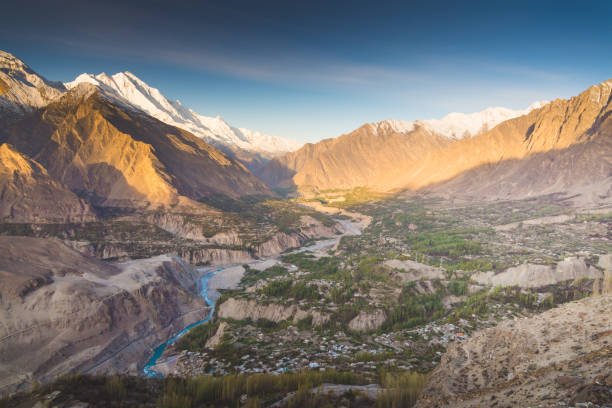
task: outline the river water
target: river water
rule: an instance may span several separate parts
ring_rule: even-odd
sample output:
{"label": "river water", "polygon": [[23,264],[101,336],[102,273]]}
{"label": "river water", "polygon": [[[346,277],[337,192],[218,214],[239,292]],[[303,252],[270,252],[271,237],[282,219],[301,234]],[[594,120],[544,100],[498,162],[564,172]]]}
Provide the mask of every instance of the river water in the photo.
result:
{"label": "river water", "polygon": [[[244,272],[243,264],[238,265],[234,264],[201,268],[197,269],[203,273],[199,283],[199,293],[210,308],[205,318],[187,326],[154,349],[152,355],[143,368],[143,374],[148,377],[155,377],[160,378],[164,375],[154,369],[167,348],[173,344],[192,329],[211,320],[214,314],[216,303],[220,295],[217,289],[230,289],[235,287],[240,281]],[[343,227],[344,233],[332,238],[320,240],[306,246],[272,257],[245,263],[253,268],[263,270],[279,262],[280,257],[287,254],[309,251],[319,256],[323,255],[329,250],[336,247],[343,236],[352,235],[359,235],[364,226],[363,221],[337,220]]]}
{"label": "river water", "polygon": [[209,282],[219,272],[223,271],[222,267],[217,268],[217,269],[206,272],[199,282],[200,294],[202,296],[209,307],[209,311],[204,319],[195,322],[187,326],[179,332],[174,335],[165,342],[155,348],[152,355],[143,368],[143,374],[148,377],[162,377],[161,373],[157,372],[153,368],[168,347],[174,344],[176,341],[195,327],[210,321],[214,313],[217,297],[210,293],[209,292]]}

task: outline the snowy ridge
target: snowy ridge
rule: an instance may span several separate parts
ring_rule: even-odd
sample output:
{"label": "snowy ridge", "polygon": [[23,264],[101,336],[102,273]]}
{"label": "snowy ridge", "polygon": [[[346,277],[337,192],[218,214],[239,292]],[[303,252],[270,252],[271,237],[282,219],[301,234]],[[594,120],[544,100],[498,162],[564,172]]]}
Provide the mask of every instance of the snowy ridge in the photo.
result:
{"label": "snowy ridge", "polygon": [[533,110],[541,107],[549,102],[544,101],[539,101],[531,104],[528,108],[520,110],[514,110],[502,107],[491,107],[479,112],[469,114],[453,112],[440,119],[434,119],[421,121],[417,122],[420,123],[433,132],[440,134],[448,138],[457,139],[473,136],[484,131],[491,129],[500,123],[510,119],[525,115]]}
{"label": "snowy ridge", "polygon": [[231,148],[236,148],[250,152],[273,156],[295,150],[301,147],[301,143],[286,139],[246,129],[233,127],[219,116],[211,117],[201,115],[184,106],[178,101],[170,101],[157,89],[150,86],[130,72],[120,72],[110,76],[104,73],[94,75],[85,73],[80,75],[73,81],[65,84],[67,88],[71,89],[81,83],[88,83],[96,85],[106,93],[135,108],[141,110],[165,123],[182,128],[214,144],[221,144]]}
{"label": "snowy ridge", "polygon": [[22,61],[11,54],[0,50],[0,95],[0,113],[18,114],[31,111],[37,108],[45,106],[53,100],[60,97],[65,91],[64,86],[60,83],[49,81],[38,74]]}
{"label": "snowy ridge", "polygon": [[422,126],[432,132],[443,136],[450,139],[460,139],[466,137],[471,137],[494,127],[504,121],[524,115],[547,104],[549,101],[539,101],[531,104],[528,108],[520,110],[514,110],[502,107],[494,107],[488,108],[482,111],[469,114],[453,112],[440,119],[418,120],[414,121],[390,120],[386,120],[372,124],[375,127],[382,129],[391,129],[397,132],[403,133],[407,133],[414,130],[415,126]]}

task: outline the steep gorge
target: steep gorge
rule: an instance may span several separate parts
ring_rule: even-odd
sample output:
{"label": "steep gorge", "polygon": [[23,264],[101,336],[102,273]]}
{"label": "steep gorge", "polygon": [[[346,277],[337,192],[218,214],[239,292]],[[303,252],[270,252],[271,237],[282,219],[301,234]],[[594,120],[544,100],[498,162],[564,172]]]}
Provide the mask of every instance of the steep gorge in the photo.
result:
{"label": "steep gorge", "polygon": [[0,290],[0,319],[3,323],[0,332],[0,391],[5,392],[31,385],[33,381],[46,382],[60,375],[73,372],[136,372],[151,348],[177,330],[203,317],[208,310],[197,292],[195,283],[199,274],[178,258],[163,256],[142,260],[111,264],[83,256],[56,240],[19,237],[0,237],[0,274],[3,284]]}

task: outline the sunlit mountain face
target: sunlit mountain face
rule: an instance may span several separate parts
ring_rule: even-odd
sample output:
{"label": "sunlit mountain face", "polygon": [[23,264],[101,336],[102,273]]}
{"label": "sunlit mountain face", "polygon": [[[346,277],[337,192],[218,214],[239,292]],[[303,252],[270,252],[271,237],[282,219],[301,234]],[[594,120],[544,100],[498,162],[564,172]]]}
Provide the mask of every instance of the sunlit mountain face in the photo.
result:
{"label": "sunlit mountain face", "polygon": [[611,4],[597,1],[588,4],[447,2],[259,3],[237,1],[165,4],[135,1],[98,4],[68,1],[4,4],[0,56],[0,407],[154,407],[452,407],[531,406],[606,407],[611,403],[610,313],[612,309],[612,84],[609,45]]}

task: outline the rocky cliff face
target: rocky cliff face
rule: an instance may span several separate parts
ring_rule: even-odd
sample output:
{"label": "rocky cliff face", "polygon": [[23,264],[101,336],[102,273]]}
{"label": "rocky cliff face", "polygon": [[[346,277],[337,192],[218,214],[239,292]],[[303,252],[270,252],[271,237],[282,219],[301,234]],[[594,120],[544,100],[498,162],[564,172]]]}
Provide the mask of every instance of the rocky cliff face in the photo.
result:
{"label": "rocky cliff face", "polygon": [[572,257],[564,260],[555,265],[522,264],[516,267],[509,268],[505,271],[497,274],[491,271],[487,272],[479,272],[472,275],[471,279],[483,285],[496,286],[518,286],[524,288],[534,288],[557,284],[557,283],[570,280],[578,280],[583,278],[596,279],[603,279],[603,273],[593,266],[587,264],[584,259]]}
{"label": "rocky cliff face", "polygon": [[203,234],[201,225],[187,221],[183,215],[166,213],[157,213],[147,218],[151,222],[180,237],[198,241],[206,246],[182,247],[178,252],[179,256],[194,264],[204,264],[219,265],[249,262],[255,259],[271,257],[282,253],[288,250],[298,248],[311,239],[330,238],[342,232],[342,225],[338,224],[329,227],[309,216],[301,216],[299,225],[294,232],[285,232],[277,231],[270,235],[263,243],[253,244],[240,235],[239,230],[230,230],[218,233],[208,237]]}
{"label": "rocky cliff face", "polygon": [[212,237],[208,237],[204,234],[202,222],[193,221],[194,215],[198,215],[204,212],[211,217],[219,216],[221,211],[216,211],[201,205],[196,208],[191,208],[181,214],[174,212],[157,211],[152,213],[149,213],[144,217],[146,221],[163,229],[178,237],[191,240],[200,241],[204,241],[216,244],[227,244],[228,240],[216,235]]}
{"label": "rocky cliff face", "polygon": [[60,183],[52,179],[41,165],[15,150],[7,144],[0,144],[0,220],[11,222],[74,222],[91,221],[96,218],[89,205]]}
{"label": "rocky cliff face", "polygon": [[291,320],[295,322],[306,318],[311,317],[313,326],[320,326],[329,320],[329,316],[318,311],[314,310],[305,311],[294,305],[266,304],[260,304],[252,300],[247,300],[234,298],[230,298],[219,306],[218,313],[218,317],[223,318],[229,318],[237,320],[243,320],[248,319],[257,320],[264,319],[276,322],[287,320]]}
{"label": "rocky cliff face", "polygon": [[204,247],[191,249],[187,248],[179,250],[178,255],[193,265],[203,265],[208,264],[213,265],[236,264],[240,264],[252,261],[253,259],[251,253],[247,250],[220,248],[208,248]]}
{"label": "rocky cliff face", "polygon": [[261,244],[257,245],[254,249],[254,255],[258,258],[263,258],[277,255],[287,250],[298,248],[303,245],[306,241],[313,239],[329,238],[334,236],[339,233],[343,232],[342,226],[338,223],[333,226],[325,226],[319,221],[309,216],[302,216],[300,219],[300,225],[296,231],[290,233],[278,232]]}
{"label": "rocky cliff face", "polygon": [[612,328],[609,316],[612,309],[612,296],[604,295],[566,304],[534,317],[502,322],[498,326],[475,333],[468,341],[453,344],[444,355],[438,368],[434,370],[416,407],[448,406],[459,407],[508,406],[565,406],[589,402],[602,405],[612,400],[609,364],[611,352]]}
{"label": "rocky cliff face", "polygon": [[179,259],[165,256],[142,260],[111,264],[85,257],[56,240],[16,237],[0,237],[0,272],[3,284],[0,290],[0,367],[0,389],[4,392],[26,386],[34,380],[44,382],[68,372],[135,372],[153,348],[173,332],[205,316],[207,308],[195,289],[196,272]]}
{"label": "rocky cliff face", "polygon": [[362,311],[354,318],[349,322],[348,326],[351,330],[359,332],[364,332],[376,330],[382,326],[387,318],[386,313],[382,310],[378,309],[371,312]]}
{"label": "rocky cliff face", "polygon": [[225,332],[225,331],[228,327],[228,326],[227,322],[220,322],[215,334],[206,341],[205,347],[213,349],[217,347],[222,342]]}

